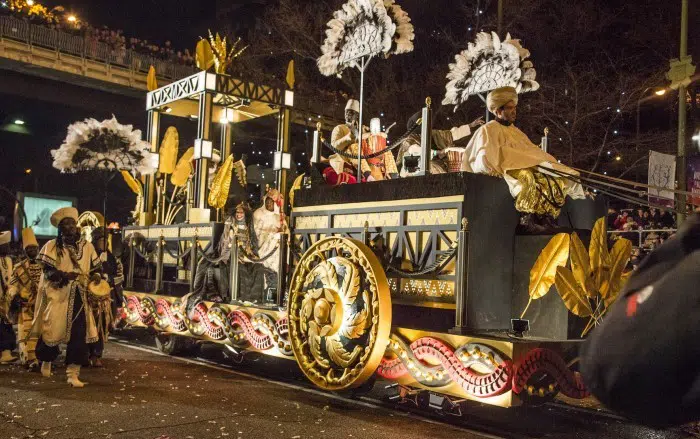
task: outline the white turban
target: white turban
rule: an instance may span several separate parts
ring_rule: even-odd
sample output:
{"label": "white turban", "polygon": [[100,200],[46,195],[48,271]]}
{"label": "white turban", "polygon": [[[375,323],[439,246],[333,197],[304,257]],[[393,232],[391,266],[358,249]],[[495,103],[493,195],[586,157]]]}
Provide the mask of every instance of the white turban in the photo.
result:
{"label": "white turban", "polygon": [[50,219],[51,223],[54,227],[58,227],[59,223],[66,218],[73,218],[77,223],[78,219],[78,211],[73,207],[64,207],[58,209],[52,214]]}
{"label": "white turban", "polygon": [[501,87],[491,91],[487,97],[487,107],[490,112],[495,114],[496,110],[502,107],[512,101],[517,105],[518,101],[518,96],[515,88],[511,87]]}
{"label": "white turban", "polygon": [[345,109],[347,112],[347,110],[351,110],[357,112],[358,114],[360,110],[360,106],[359,101],[353,99],[349,99],[347,102]]}

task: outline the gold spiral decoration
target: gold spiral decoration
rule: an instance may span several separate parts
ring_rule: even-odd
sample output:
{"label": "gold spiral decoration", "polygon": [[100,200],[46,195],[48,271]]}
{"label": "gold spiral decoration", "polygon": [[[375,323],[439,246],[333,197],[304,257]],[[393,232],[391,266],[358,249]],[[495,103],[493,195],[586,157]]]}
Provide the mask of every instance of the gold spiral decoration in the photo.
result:
{"label": "gold spiral decoration", "polygon": [[328,390],[341,390],[359,386],[372,376],[380,363],[389,339],[391,324],[391,301],[388,281],[379,260],[367,246],[357,240],[338,237],[329,237],[318,242],[306,251],[300,260],[292,277],[288,305],[290,339],[295,357],[303,372],[316,386]]}

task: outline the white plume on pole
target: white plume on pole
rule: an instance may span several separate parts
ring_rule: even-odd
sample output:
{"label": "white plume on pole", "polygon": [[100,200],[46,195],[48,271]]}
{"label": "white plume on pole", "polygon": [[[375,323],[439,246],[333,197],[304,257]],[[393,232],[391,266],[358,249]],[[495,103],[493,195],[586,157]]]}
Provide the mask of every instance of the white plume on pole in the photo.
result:
{"label": "white plume on pole", "polygon": [[406,12],[392,0],[350,0],[343,5],[341,9],[335,12],[332,19],[327,23],[326,38],[322,46],[322,55],[317,61],[320,72],[326,76],[340,75],[346,67],[359,67],[358,60],[364,57],[370,58],[382,54],[388,57],[393,54],[407,53],[413,50],[414,29]]}
{"label": "white plume on pole", "polygon": [[445,105],[455,105],[455,109],[466,101],[470,95],[483,94],[500,87],[510,86],[515,88],[518,93],[539,90],[539,85],[535,80],[536,72],[531,61],[527,60],[531,53],[521,45],[520,40],[512,39],[509,33],[502,42],[496,33],[480,32],[474,42],[469,43],[467,48],[455,56],[455,63],[450,64],[447,76],[446,95],[442,102]]}

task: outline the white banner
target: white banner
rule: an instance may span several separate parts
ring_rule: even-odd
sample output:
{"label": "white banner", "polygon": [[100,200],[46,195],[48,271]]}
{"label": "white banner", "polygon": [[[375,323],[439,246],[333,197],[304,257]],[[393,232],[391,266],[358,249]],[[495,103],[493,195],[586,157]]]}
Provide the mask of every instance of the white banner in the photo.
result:
{"label": "white banner", "polygon": [[648,185],[672,189],[668,191],[665,190],[649,189],[649,199],[650,203],[660,204],[666,206],[673,207],[674,203],[674,194],[672,191],[675,187],[676,161],[676,157],[672,155],[660,153],[654,151],[650,151],[649,159],[648,180]]}

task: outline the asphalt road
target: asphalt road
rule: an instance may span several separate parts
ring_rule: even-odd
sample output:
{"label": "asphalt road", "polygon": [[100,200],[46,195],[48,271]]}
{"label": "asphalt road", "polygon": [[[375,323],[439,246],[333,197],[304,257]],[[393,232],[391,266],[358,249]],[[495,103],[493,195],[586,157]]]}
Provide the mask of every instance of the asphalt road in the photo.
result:
{"label": "asphalt road", "polygon": [[81,374],[81,379],[90,383],[84,389],[72,389],[65,382],[65,370],[60,367],[52,378],[44,378],[36,373],[29,373],[16,366],[0,367],[0,438],[60,438],[71,439],[103,437],[125,439],[285,438],[289,439],[318,438],[404,439],[421,438],[451,439],[456,437],[480,439],[492,436],[470,432],[462,428],[418,419],[366,404],[329,397],[320,393],[239,374],[225,369],[189,363],[179,359],[111,343],[108,347],[104,369],[86,369]]}
{"label": "asphalt road", "polygon": [[[198,359],[170,357],[155,352],[146,345],[132,346],[112,342],[108,345],[104,369],[83,369],[80,378],[89,383],[84,389],[72,389],[65,382],[65,368],[58,367],[54,376],[46,379],[35,373],[29,373],[16,366],[0,366],[0,439],[33,438],[205,439],[212,438],[273,438],[278,439],[327,438],[396,439],[429,438],[559,438],[670,439],[691,437],[681,430],[657,431],[647,429],[603,413],[556,405],[539,408],[502,409],[478,404],[468,404],[463,407],[462,416],[436,415],[411,403],[400,405],[385,402],[386,392],[383,385],[377,385],[372,393],[357,400],[315,390],[306,383],[293,362],[251,357],[233,367],[221,354],[219,349],[205,349]],[[130,337],[129,343],[139,342],[139,338]],[[142,335],[142,341],[149,341],[148,335]]]}

